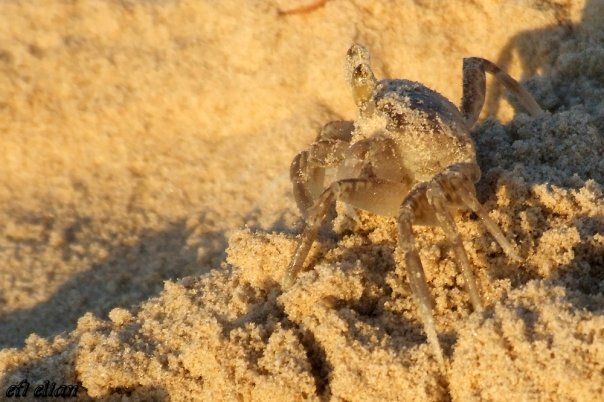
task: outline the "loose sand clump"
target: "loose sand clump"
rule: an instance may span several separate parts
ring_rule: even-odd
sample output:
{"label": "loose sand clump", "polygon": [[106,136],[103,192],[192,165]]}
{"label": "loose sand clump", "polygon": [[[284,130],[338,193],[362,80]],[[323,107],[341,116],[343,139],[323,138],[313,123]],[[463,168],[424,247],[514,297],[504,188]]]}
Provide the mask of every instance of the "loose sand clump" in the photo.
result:
{"label": "loose sand clump", "polygon": [[[171,2],[48,2],[48,9],[28,1],[0,3],[0,88],[6,99],[0,102],[0,164],[7,173],[0,176],[0,350],[0,392],[26,378],[35,386],[46,380],[79,385],[79,400],[277,400],[499,400],[513,399],[598,401],[604,393],[604,34],[604,1],[586,1],[446,2],[413,1],[387,8],[380,2],[340,2],[333,0],[308,15],[285,16],[277,13],[301,2]],[[288,163],[326,121],[354,117],[355,110],[342,74],[345,50],[354,40],[369,46],[377,75],[420,80],[455,101],[461,97],[461,57],[471,55],[487,57],[523,81],[548,112],[537,118],[515,113],[497,86],[492,86],[484,113],[495,116],[482,121],[473,132],[482,173],[477,193],[490,215],[517,245],[522,264],[509,260],[473,214],[462,211],[455,217],[487,309],[481,314],[473,313],[450,247],[439,228],[415,227],[417,243],[435,303],[435,321],[450,367],[443,374],[431,354],[396,247],[395,221],[359,211],[357,221],[342,213],[323,230],[294,286],[284,292],[279,284],[294,250],[301,225],[287,178]]]}
{"label": "loose sand clump", "polygon": [[[589,297],[543,281],[532,281],[522,287],[510,292],[506,298],[495,305],[486,318],[474,316],[459,333],[452,367],[451,384],[451,394],[455,400],[501,400],[503,394],[508,401],[530,398],[542,400],[597,400],[602,390],[602,374],[604,367],[604,348],[602,344],[602,333],[604,326],[601,297]],[[587,309],[578,309],[577,306],[590,306],[598,309],[598,315]],[[467,387],[475,383],[480,387]]]}

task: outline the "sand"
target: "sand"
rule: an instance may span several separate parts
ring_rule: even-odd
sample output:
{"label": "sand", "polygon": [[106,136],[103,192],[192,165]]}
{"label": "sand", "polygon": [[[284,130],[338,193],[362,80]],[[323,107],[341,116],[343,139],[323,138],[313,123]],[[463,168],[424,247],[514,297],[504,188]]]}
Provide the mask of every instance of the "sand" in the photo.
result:
{"label": "sand", "polygon": [[[29,1],[0,1],[0,397],[25,378],[31,384],[26,401],[44,381],[78,386],[78,400],[226,400],[388,400],[597,401],[604,392],[604,2],[560,0],[474,1],[327,2],[307,13],[285,15],[279,12],[310,3],[302,0],[254,1],[45,1]],[[329,120],[354,118],[356,111],[344,77],[344,54],[353,41],[369,47],[376,76],[419,80],[457,103],[461,96],[461,59],[469,54],[491,59],[522,82],[548,112],[537,119],[517,112],[503,89],[491,84],[482,120],[473,132],[483,177],[477,186],[479,198],[507,236],[516,242],[524,263],[510,261],[472,213],[462,212],[455,217],[486,306],[484,313],[473,313],[447,241],[439,228],[415,227],[417,242],[435,304],[436,323],[450,368],[442,372],[430,352],[402,264],[395,252],[396,232],[393,220],[360,212],[358,222],[341,212],[332,226],[326,225],[310,254],[307,269],[292,288],[282,292],[279,283],[303,226],[291,192],[287,169],[294,155],[312,141],[318,129]]]}

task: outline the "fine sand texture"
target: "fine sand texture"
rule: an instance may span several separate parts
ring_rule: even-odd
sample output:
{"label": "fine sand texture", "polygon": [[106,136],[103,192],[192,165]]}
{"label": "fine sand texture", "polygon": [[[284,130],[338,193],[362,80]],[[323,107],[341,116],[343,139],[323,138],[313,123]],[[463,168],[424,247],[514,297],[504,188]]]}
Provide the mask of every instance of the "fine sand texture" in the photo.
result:
{"label": "fine sand texture", "polygon": [[[26,400],[34,400],[34,388],[45,381],[78,386],[78,400],[129,401],[511,401],[602,401],[604,381],[604,0],[422,1],[327,0],[310,7],[314,0],[82,0],[0,1],[0,400],[11,386],[25,379],[31,384]],[[522,264],[509,260],[475,215],[461,210],[455,217],[486,308],[474,314],[451,248],[440,227],[416,226],[413,231],[433,297],[436,326],[448,365],[442,372],[432,354],[396,246],[395,220],[358,211],[356,219],[340,204],[333,225],[325,224],[296,283],[286,291],[279,286],[304,225],[290,189],[289,165],[295,154],[312,142],[321,126],[331,120],[354,119],[357,113],[344,72],[345,53],[354,41],[369,48],[377,78],[405,78],[422,82],[459,104],[463,56],[488,57],[524,84],[547,113],[536,118],[525,115],[508,93],[490,79],[482,118],[472,132],[483,177],[477,184],[478,197],[522,257]]]}

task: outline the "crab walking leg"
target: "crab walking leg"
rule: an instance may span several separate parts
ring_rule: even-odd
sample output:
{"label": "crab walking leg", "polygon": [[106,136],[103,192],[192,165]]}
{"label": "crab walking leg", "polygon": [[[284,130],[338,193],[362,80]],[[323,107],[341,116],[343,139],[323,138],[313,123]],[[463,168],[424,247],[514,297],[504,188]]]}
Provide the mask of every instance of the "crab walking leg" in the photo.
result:
{"label": "crab walking leg", "polygon": [[408,279],[413,293],[417,300],[420,314],[428,340],[433,349],[434,354],[439,365],[444,369],[444,359],[436,331],[432,311],[432,303],[426,280],[425,275],[416,247],[412,231],[412,221],[414,214],[412,206],[412,200],[407,199],[403,204],[400,210],[398,221],[398,248],[404,258]]}
{"label": "crab walking leg", "polygon": [[337,199],[350,205],[376,213],[386,215],[395,216],[400,201],[408,191],[408,186],[402,183],[397,183],[371,178],[359,178],[357,179],[343,179],[334,183],[322,193],[316,205],[311,210],[311,216],[298,244],[284,278],[283,283],[286,288],[292,285],[301,269],[313,242],[316,238],[319,228],[324,219],[331,204]]}
{"label": "crab walking leg", "polygon": [[301,269],[313,243],[316,238],[321,224],[325,218],[328,210],[335,200],[336,196],[334,189],[334,184],[322,193],[318,201],[311,211],[310,216],[307,220],[307,225],[302,234],[292,258],[282,281],[284,289],[292,286],[298,274]]}
{"label": "crab walking leg", "polygon": [[452,244],[456,258],[456,262],[464,277],[466,288],[470,296],[471,301],[475,311],[482,311],[482,304],[474,275],[461,239],[453,219],[446,206],[446,198],[439,184],[433,183],[428,189],[426,193],[428,201],[434,209],[436,217],[440,225],[443,229],[447,238]]}
{"label": "crab walking leg", "polygon": [[461,111],[466,121],[466,124],[469,130],[476,122],[484,104],[486,89],[486,80],[485,73],[487,72],[494,75],[507,89],[514,93],[524,108],[533,116],[537,116],[543,113],[543,111],[529,92],[514,79],[496,65],[490,61],[482,58],[473,57],[463,59],[463,93]]}
{"label": "crab walking leg", "polygon": [[463,183],[461,188],[458,193],[463,202],[475,213],[476,213],[487,229],[499,244],[507,255],[518,262],[523,262],[522,258],[516,253],[512,244],[507,239],[497,224],[490,217],[487,212],[471,191],[467,191],[468,183]]}
{"label": "crab walking leg", "polygon": [[475,190],[473,182],[478,180],[479,176],[479,172],[476,165],[472,163],[459,163],[450,167],[444,172],[438,175],[436,180],[445,194],[456,201],[456,205],[465,206],[478,215],[484,225],[509,257],[519,262],[523,261],[516,252],[514,246],[505,236],[499,227],[490,217],[488,213],[475,196]]}

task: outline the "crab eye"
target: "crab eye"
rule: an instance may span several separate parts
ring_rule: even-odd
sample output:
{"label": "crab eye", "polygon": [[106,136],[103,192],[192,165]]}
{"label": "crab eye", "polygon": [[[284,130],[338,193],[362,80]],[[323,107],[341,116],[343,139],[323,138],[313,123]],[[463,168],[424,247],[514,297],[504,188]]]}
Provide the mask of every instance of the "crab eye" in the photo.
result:
{"label": "crab eye", "polygon": [[347,52],[347,58],[350,59],[354,59],[356,55],[357,57],[358,51],[358,50],[357,46],[354,45],[350,47]]}
{"label": "crab eye", "polygon": [[359,64],[354,68],[351,79],[351,84],[353,91],[353,97],[357,106],[364,108],[371,98],[373,94],[376,84],[375,78],[370,68],[367,64]]}
{"label": "crab eye", "polygon": [[369,63],[369,54],[368,50],[364,47],[358,44],[353,44],[347,52],[347,60],[350,65],[355,65],[363,63]]}
{"label": "crab eye", "polygon": [[372,74],[367,65],[363,64],[361,64],[356,66],[353,72],[353,80],[358,83],[362,83],[363,81],[368,79]]}

